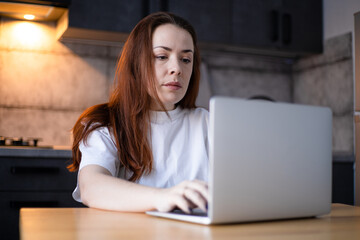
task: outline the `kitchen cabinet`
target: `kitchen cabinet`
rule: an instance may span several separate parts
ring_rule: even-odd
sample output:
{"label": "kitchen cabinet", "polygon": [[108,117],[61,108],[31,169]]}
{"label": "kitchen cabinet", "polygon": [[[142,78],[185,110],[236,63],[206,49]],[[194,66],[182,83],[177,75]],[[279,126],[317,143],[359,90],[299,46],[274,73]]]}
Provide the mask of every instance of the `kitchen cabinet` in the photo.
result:
{"label": "kitchen cabinet", "polygon": [[332,203],[341,203],[345,204],[354,205],[354,155],[334,155],[333,158],[332,181]]}
{"label": "kitchen cabinet", "polygon": [[[4,239],[18,239],[19,215],[20,208],[25,207],[82,207],[83,205],[74,201],[71,194],[76,184],[76,173],[70,173],[66,168],[70,157],[60,156],[46,156],[46,154],[35,154],[32,156],[9,156],[0,152],[0,218],[1,232]],[[33,149],[33,153],[38,153],[42,151]],[[66,155],[71,155],[70,150]],[[56,150],[45,150],[48,152]]]}
{"label": "kitchen cabinet", "polygon": [[168,11],[176,14],[188,20],[194,27],[197,33],[198,40],[202,42],[229,43],[231,38],[232,32],[231,26],[232,20],[231,18],[232,14],[232,0],[228,0],[216,1],[218,0],[200,1],[184,0],[180,1],[174,0],[168,0]]}
{"label": "kitchen cabinet", "polygon": [[286,52],[295,56],[322,52],[322,0],[305,0],[301,1],[283,0],[245,0],[199,1],[185,0],[181,1],[173,0],[168,0],[167,10],[188,19],[196,29],[200,41],[208,43],[224,45],[230,45],[237,48],[269,51]]}
{"label": "kitchen cabinet", "polygon": [[276,50],[303,55],[313,53],[320,53],[322,49],[323,36],[322,35],[322,0],[305,0],[301,1],[283,0],[275,0],[269,1],[265,0],[243,1],[239,1],[233,0],[233,44],[243,45],[255,48],[262,48],[272,50]]}
{"label": "kitchen cabinet", "polygon": [[280,37],[281,31],[279,22],[280,18],[281,0],[274,0],[270,1],[266,0],[253,0],[237,1],[233,1],[232,16],[232,39],[229,41],[233,44],[248,47],[271,48],[276,49],[280,48]]}
{"label": "kitchen cabinet", "polygon": [[69,10],[69,27],[73,27],[97,30],[124,32],[130,32],[137,23],[144,15],[142,1],[112,0],[105,0],[101,1],[95,0],[72,0]]}
{"label": "kitchen cabinet", "polygon": [[174,0],[143,0],[139,1],[113,0],[98,1],[94,0],[72,0],[68,15],[68,27],[62,37],[67,38],[80,38],[93,40],[118,41],[125,41],[128,34],[142,18],[152,12],[163,11],[172,12],[185,18],[193,25],[198,35],[199,41],[206,47],[223,48],[233,51],[240,51],[270,53],[284,53],[290,56],[300,56],[322,52],[322,0],[305,0],[301,1],[283,0],[224,0],[220,1],[214,0],[202,1],[184,0],[180,1]]}
{"label": "kitchen cabinet", "polygon": [[283,0],[282,11],[282,40],[282,49],[295,52],[305,53],[322,53],[323,37],[323,27],[322,0],[305,0],[299,1],[287,0]]}
{"label": "kitchen cabinet", "polygon": [[69,38],[80,38],[94,40],[104,40],[117,41],[126,39],[126,34],[129,33],[142,18],[147,15],[148,8],[148,4],[143,4],[149,0],[143,1],[111,0],[104,0],[100,1],[96,0],[72,0],[69,8],[68,17],[68,26],[62,37]]}

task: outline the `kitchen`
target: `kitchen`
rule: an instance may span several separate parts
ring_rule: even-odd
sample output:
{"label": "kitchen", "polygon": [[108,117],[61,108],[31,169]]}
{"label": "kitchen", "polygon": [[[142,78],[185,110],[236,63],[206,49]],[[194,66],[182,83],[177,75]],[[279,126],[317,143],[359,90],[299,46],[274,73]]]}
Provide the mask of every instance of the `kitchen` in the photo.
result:
{"label": "kitchen", "polygon": [[[189,6],[197,7],[193,1],[187,1],[184,7],[174,1],[136,1],[121,8],[116,8],[112,0],[95,7],[78,0],[54,2],[69,2],[68,26],[65,30],[61,27],[67,22],[62,17],[49,21],[25,21],[1,15],[0,36],[0,135],[5,138],[30,139],[38,139],[36,151],[43,157],[57,158],[57,162],[70,158],[71,128],[82,111],[90,106],[107,101],[115,73],[115,66],[126,34],[143,15],[144,10],[138,11],[136,7],[143,9],[145,3],[147,11],[159,10],[168,8],[186,13]],[[244,40],[232,32],[225,19],[221,20],[217,26],[211,25],[215,20],[205,18],[206,28],[198,28],[198,34],[210,42],[202,42],[202,78],[199,105],[205,106],[210,95],[223,95],[247,98],[255,96],[266,96],[276,101],[328,106],[333,110],[333,141],[334,163],[339,170],[338,177],[334,185],[339,185],[334,201],[353,204],[353,177],[351,173],[355,159],[353,109],[354,111],[353,14],[360,10],[359,1],[351,0],[341,3],[335,0],[323,0],[320,14],[323,32],[320,36],[321,47],[310,52],[283,48],[278,43],[261,48],[247,46],[255,39]],[[119,15],[124,14],[122,32],[116,33],[106,31],[114,24],[109,9],[118,9]],[[7,157],[28,157],[33,149],[6,148],[2,147],[0,152]],[[218,8],[220,12],[216,16],[225,15],[220,11],[229,11],[232,0],[219,4],[215,0],[204,4],[200,6],[210,5],[205,9]],[[233,33],[244,45],[222,44],[223,39],[230,38]],[[86,11],[92,13],[97,12],[100,16],[86,15]],[[68,185],[65,190],[60,188],[63,192],[71,192]],[[4,139],[6,145],[11,143],[11,139]],[[9,189],[0,189],[4,195]],[[235,22],[241,23],[241,19],[234,18]],[[48,167],[56,169],[57,164]],[[44,171],[35,167],[35,171]],[[272,1],[276,4],[282,1]],[[30,146],[35,141],[29,141]],[[128,17],[130,11],[132,16]]]}

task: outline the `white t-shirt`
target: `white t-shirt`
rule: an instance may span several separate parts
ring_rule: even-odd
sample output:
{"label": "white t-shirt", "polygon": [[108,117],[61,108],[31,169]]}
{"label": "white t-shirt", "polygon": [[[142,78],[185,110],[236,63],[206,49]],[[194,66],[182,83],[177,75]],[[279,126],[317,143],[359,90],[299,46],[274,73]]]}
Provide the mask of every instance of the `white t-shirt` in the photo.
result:
{"label": "white t-shirt", "polygon": [[[208,126],[209,114],[207,110],[201,108],[191,109],[182,109],[179,107],[174,110],[168,112],[170,118],[163,112],[151,112],[151,141],[150,141],[153,157],[153,167],[152,172],[148,175],[144,175],[139,179],[138,183],[144,185],[154,187],[165,188],[173,186],[185,180],[192,180],[196,179],[208,181]],[[80,143],[79,149],[82,155],[79,170],[88,165],[93,164],[101,166],[107,169],[113,176],[125,179],[131,176],[128,172],[125,176],[124,168],[120,168],[120,162],[117,155],[117,150],[113,136],[105,126],[90,133],[87,140],[87,144]],[[81,201],[80,190],[77,185],[73,193],[73,198],[77,201]]]}

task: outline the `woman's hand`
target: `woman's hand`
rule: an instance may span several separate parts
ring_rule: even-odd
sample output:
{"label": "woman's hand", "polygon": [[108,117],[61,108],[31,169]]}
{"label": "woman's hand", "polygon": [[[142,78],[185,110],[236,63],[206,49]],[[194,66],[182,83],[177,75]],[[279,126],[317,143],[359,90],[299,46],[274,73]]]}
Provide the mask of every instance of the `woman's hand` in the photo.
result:
{"label": "woman's hand", "polygon": [[197,180],[191,181],[185,181],[173,187],[164,189],[160,189],[160,194],[158,195],[158,199],[156,205],[156,209],[161,212],[167,212],[172,210],[178,208],[187,213],[190,213],[192,208],[198,207],[205,212],[207,211],[208,193],[208,186],[206,182],[201,181]]}

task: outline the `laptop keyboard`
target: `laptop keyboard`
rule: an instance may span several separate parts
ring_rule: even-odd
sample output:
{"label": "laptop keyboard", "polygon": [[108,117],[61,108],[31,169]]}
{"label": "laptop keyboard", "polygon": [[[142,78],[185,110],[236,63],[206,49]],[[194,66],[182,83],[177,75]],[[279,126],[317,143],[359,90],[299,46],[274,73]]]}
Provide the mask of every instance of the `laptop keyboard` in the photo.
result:
{"label": "laptop keyboard", "polygon": [[186,213],[179,209],[176,209],[171,212],[177,214],[185,215],[200,216],[207,217],[207,212],[205,212],[198,208],[194,208],[196,209],[192,209],[190,214]]}

